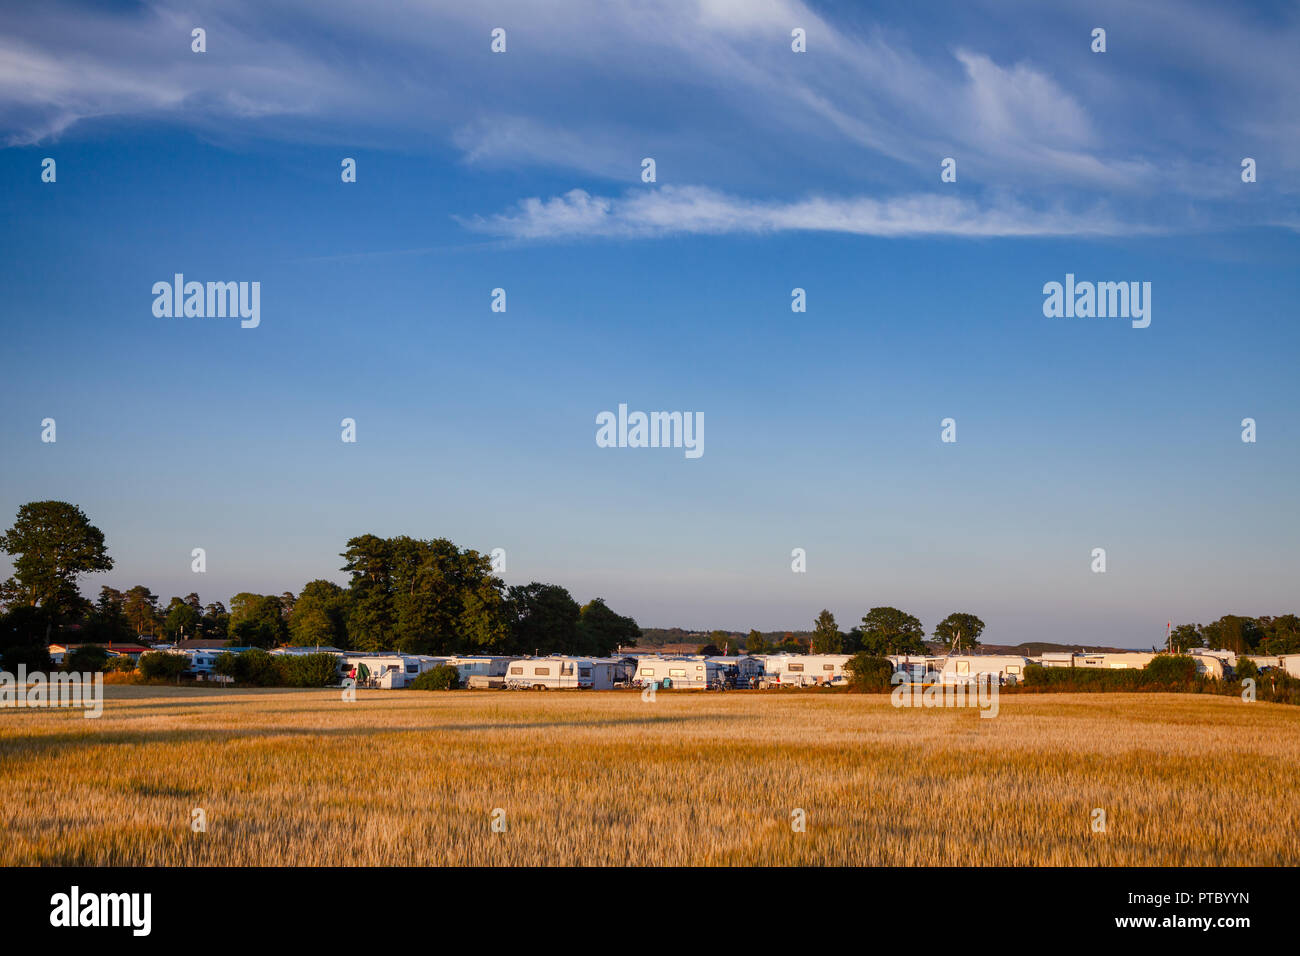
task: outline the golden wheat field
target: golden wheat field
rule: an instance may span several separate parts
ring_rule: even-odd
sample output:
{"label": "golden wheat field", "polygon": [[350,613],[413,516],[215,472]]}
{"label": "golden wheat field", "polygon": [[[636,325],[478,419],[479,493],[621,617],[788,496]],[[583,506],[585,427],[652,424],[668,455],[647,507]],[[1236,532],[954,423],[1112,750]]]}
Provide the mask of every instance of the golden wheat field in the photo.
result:
{"label": "golden wheat field", "polygon": [[[1208,695],[1003,695],[999,717],[981,720],[976,710],[894,709],[886,696],[787,692],[661,693],[650,703],[634,692],[471,692],[361,691],[355,704],[342,702],[338,691],[250,690],[108,686],[103,717],[92,721],[73,711],[5,710],[0,716],[0,864],[455,865],[810,865],[1182,865],[1295,864],[1300,861],[1300,709]],[[1095,807],[1107,812],[1106,833],[1091,830]],[[796,807],[805,811],[806,830],[796,833],[790,824]],[[206,813],[207,832],[191,831],[195,808]],[[504,810],[505,833],[490,827],[496,809]]]}

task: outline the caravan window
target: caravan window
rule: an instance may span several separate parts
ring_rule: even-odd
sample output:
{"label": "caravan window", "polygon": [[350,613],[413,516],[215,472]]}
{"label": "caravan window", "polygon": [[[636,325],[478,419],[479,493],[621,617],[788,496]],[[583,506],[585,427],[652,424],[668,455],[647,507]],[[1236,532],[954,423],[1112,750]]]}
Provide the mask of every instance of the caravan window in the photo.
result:
{"label": "caravan window", "polygon": [[549,667],[543,667],[539,666],[534,668],[534,676],[549,676],[550,672]]}
{"label": "caravan window", "polygon": [[682,677],[686,676],[686,670],[683,668],[670,668],[669,675],[673,677]]}
{"label": "caravan window", "polygon": [[415,663],[407,663],[406,668],[406,674],[417,674],[419,671],[419,665]]}
{"label": "caravan window", "polygon": [[574,666],[572,662],[565,662],[561,664],[561,674],[572,674]]}
{"label": "caravan window", "polygon": [[522,666],[510,666],[510,673],[513,675],[521,675],[525,672]]}
{"label": "caravan window", "polygon": [[1009,665],[1007,668],[1007,674],[1019,674],[1021,671],[1021,665]]}
{"label": "caravan window", "polygon": [[645,667],[640,670],[640,676],[654,676],[655,672],[653,667]]}
{"label": "caravan window", "polygon": [[579,667],[579,677],[590,677],[592,672],[591,667]]}
{"label": "caravan window", "polygon": [[959,661],[956,665],[956,672],[959,674],[968,674],[970,665],[968,661]]}
{"label": "caravan window", "polygon": [[787,669],[788,671],[795,672],[801,672],[805,669],[803,663],[789,663]]}
{"label": "caravan window", "polygon": [[823,665],[823,671],[833,671],[835,666],[836,665],[828,663]]}

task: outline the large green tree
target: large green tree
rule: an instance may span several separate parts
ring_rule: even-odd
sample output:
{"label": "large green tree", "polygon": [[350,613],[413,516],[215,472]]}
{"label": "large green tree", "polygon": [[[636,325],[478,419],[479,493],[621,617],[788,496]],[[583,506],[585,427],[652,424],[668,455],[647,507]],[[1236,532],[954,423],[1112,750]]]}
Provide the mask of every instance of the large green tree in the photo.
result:
{"label": "large green tree", "polygon": [[890,654],[925,654],[924,629],[919,619],[910,614],[892,607],[876,607],[870,609],[863,618],[860,630],[862,635],[862,651],[873,656],[884,656]]}
{"label": "large green tree", "polygon": [[641,630],[633,618],[620,615],[610,609],[602,598],[595,598],[581,608],[578,625],[578,650],[582,653],[598,656],[608,656],[621,646],[634,646],[641,635]]}
{"label": "large green tree", "polygon": [[158,630],[158,610],[157,606],[158,596],[143,585],[135,585],[124,594],[123,611],[137,636],[154,636]]}
{"label": "large green tree", "polygon": [[280,597],[275,595],[260,595],[242,592],[232,597],[228,634],[237,646],[272,648],[286,642],[288,637],[288,628],[283,616],[283,607]]}
{"label": "large green tree", "polygon": [[1300,652],[1300,617],[1294,614],[1285,614],[1277,616],[1261,616],[1257,621],[1260,633],[1259,648],[1268,654],[1290,654]]}
{"label": "large green tree", "polygon": [[1258,623],[1252,618],[1235,615],[1226,615],[1218,620],[1203,627],[1202,632],[1207,646],[1213,649],[1225,649],[1239,654],[1252,652],[1259,640],[1261,635]]}
{"label": "large green tree", "polygon": [[52,620],[59,615],[83,610],[87,604],[78,591],[77,580],[81,574],[112,570],[113,562],[106,550],[103,532],[92,524],[79,507],[63,501],[38,501],[20,506],[13,526],[0,536],[0,549],[12,557],[14,573],[4,584],[5,602],[42,608]]}
{"label": "large green tree", "polygon": [[1199,624],[1181,624],[1172,628],[1168,636],[1167,649],[1173,653],[1178,654],[1186,653],[1187,649],[1204,646],[1204,639]]}
{"label": "large green tree", "polygon": [[125,593],[104,585],[93,608],[89,613],[83,627],[83,640],[88,643],[107,645],[112,642],[127,643],[135,641],[135,633],[124,611]]}
{"label": "large green tree", "polygon": [[222,602],[217,601],[207,605],[204,609],[203,615],[200,621],[200,636],[206,640],[224,640],[228,638],[229,613]]}
{"label": "large green tree", "polygon": [[173,597],[164,613],[162,632],[169,641],[197,638],[202,614],[194,605],[179,597]]}
{"label": "large green tree", "polygon": [[947,647],[960,652],[968,652],[979,644],[979,638],[985,627],[985,623],[975,615],[967,612],[952,612],[937,625],[933,637]]}
{"label": "large green tree", "polygon": [[306,584],[294,602],[289,619],[290,643],[301,646],[331,646],[346,650],[348,646],[347,624],[350,600],[348,591],[331,581],[319,579]]}
{"label": "large green tree", "polygon": [[816,618],[814,629],[810,639],[810,652],[816,654],[840,654],[843,646],[843,636],[839,630],[833,614],[828,609],[823,609]]}
{"label": "large green tree", "polygon": [[369,650],[399,650],[418,653],[445,653],[500,650],[507,644],[508,613],[502,591],[504,583],[493,574],[489,557],[472,550],[462,550],[446,539],[415,539],[405,536],[387,539],[370,534],[349,539],[343,570],[350,572],[348,632],[352,647]]}
{"label": "large green tree", "polygon": [[556,585],[533,582],[524,586],[509,587],[507,603],[510,626],[510,648],[515,653],[545,655],[570,651],[576,646],[581,608],[565,588]]}

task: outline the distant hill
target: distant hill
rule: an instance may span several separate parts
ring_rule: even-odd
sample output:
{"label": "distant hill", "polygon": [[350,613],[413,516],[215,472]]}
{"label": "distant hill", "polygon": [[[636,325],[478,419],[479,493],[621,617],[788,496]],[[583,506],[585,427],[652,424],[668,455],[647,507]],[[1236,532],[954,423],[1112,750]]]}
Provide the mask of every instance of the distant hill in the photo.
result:
{"label": "distant hill", "polygon": [[1017,654],[1025,656],[1036,656],[1045,653],[1067,653],[1072,652],[1095,653],[1117,653],[1135,650],[1131,648],[1122,648],[1111,646],[1067,644],[1061,644],[1045,642],[1028,642],[1013,646],[987,645],[990,652],[995,647],[1000,653]]}
{"label": "distant hill", "polygon": [[[667,645],[691,646],[696,648],[712,641],[719,644],[723,640],[729,641],[733,651],[742,643],[749,631],[716,631],[675,628],[642,628],[642,635],[636,647],[640,649],[658,648]],[[801,640],[806,641],[812,632],[808,630],[761,632],[765,640],[770,644],[779,644],[788,639]]]}
{"label": "distant hill", "polygon": [[[657,649],[678,653],[692,651],[711,641],[722,647],[723,639],[718,634],[725,634],[733,652],[742,644],[749,631],[712,631],[675,628],[643,628],[641,638],[636,646],[640,651]],[[980,644],[977,653],[1018,655],[1030,657],[1049,652],[1113,653],[1131,651],[1135,648],[1095,645],[1065,644],[1047,642],[1027,642],[1016,645]],[[791,639],[806,643],[812,632],[808,630],[761,632],[768,644],[779,644]],[[941,656],[947,649],[939,643],[927,642],[928,653]]]}

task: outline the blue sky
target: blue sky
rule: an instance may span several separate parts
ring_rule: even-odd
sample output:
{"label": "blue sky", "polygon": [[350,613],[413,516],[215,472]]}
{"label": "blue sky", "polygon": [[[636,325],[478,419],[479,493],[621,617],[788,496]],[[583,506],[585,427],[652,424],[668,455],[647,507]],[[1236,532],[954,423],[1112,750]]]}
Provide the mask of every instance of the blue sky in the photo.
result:
{"label": "blue sky", "polygon": [[[45,5],[0,16],[0,281],[5,287],[0,402],[0,516],[42,497],[76,501],[106,533],[116,570],[84,581],[226,600],[241,589],[277,593],[338,572],[344,541],[359,532],[448,537],[465,547],[507,549],[507,582],[555,581],[654,626],[804,628],[827,606],[846,628],[874,604],[904,606],[931,628],[950,610],[972,610],[987,621],[986,642],[1049,640],[1148,646],[1174,622],[1296,610],[1297,350],[1300,22],[1293,4],[1222,10],[1196,4],[963,4],[948,12],[906,4],[646,3],[630,14],[604,5],[343,3]],[[262,323],[153,317],[151,285],[179,271],[191,279],[260,281]],[[1082,280],[1151,282],[1153,322],[1044,318],[1042,285],[1070,272]],[[706,451],[597,448],[595,415],[618,407],[703,412]],[[342,157],[357,158],[358,182],[339,182]],[[207,549],[208,573],[190,573],[191,548]],[[40,443],[42,418],[57,419],[58,443]],[[493,27],[507,29],[507,53],[488,51]],[[808,312],[790,312],[791,288],[807,289]],[[357,419],[358,443],[340,442],[342,418]],[[958,182],[940,183],[942,158],[957,159]],[[807,549],[808,573],[790,572],[793,547]],[[1092,548],[1107,548],[1107,573],[1090,572]],[[791,28],[807,30],[808,53],[790,51]],[[942,418],[957,420],[957,443],[939,442]],[[1241,442],[1241,418],[1257,419],[1258,442]],[[1107,29],[1107,52],[1090,52],[1092,28]],[[207,30],[207,53],[190,52],[194,26]],[[57,183],[39,181],[44,157],[57,160]],[[508,312],[489,311],[495,287],[507,289]],[[640,182],[645,156],[656,158],[658,182]],[[1258,182],[1240,181],[1245,156],[1257,160]]]}

